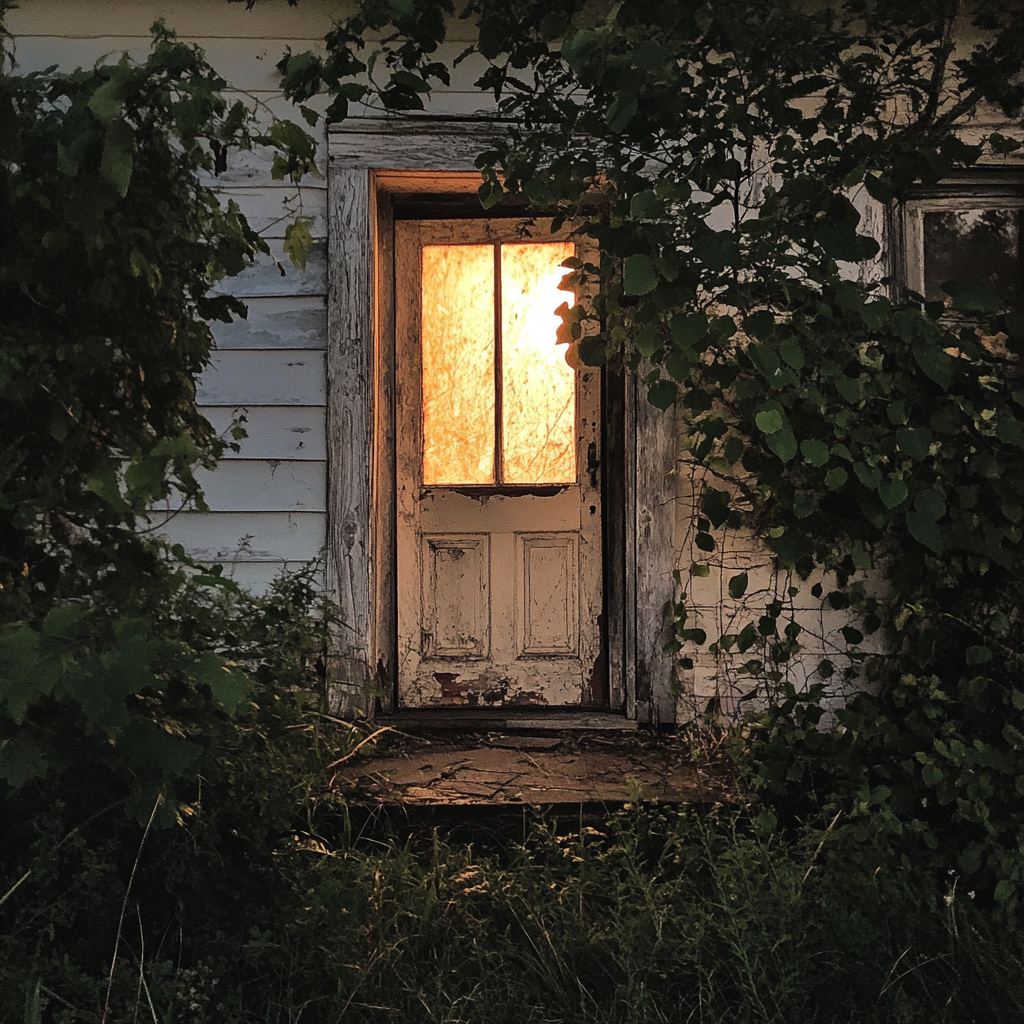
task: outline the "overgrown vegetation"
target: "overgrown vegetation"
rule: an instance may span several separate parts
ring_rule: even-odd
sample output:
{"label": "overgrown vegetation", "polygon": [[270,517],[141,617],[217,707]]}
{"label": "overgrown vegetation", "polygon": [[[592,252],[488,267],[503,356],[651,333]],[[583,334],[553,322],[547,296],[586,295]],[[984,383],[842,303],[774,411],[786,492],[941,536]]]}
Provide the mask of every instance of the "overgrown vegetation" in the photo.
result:
{"label": "overgrown vegetation", "polygon": [[[211,289],[268,249],[231,202],[222,210],[209,176],[230,148],[274,147],[283,173],[309,171],[314,141],[286,121],[259,128],[257,113],[222,97],[224,84],[198,51],[157,23],[151,55],[140,65],[127,60],[78,72],[0,73],[0,223],[6,244],[0,270],[0,391],[0,673],[0,779],[16,788],[35,778],[74,780],[99,769],[121,791],[138,793],[143,822],[158,791],[173,818],[173,779],[193,777],[196,757],[223,717],[246,704],[248,675],[222,654],[233,646],[223,637],[187,632],[179,607],[186,579],[151,536],[163,517],[150,511],[160,503],[204,507],[193,470],[212,466],[230,441],[218,437],[195,405],[195,380],[208,361],[213,342],[208,321],[246,315],[243,303]],[[189,586],[198,596],[205,585],[216,602],[217,578],[198,576]]]}
{"label": "overgrown vegetation", "polygon": [[[756,786],[785,822],[823,803],[842,811],[843,849],[868,868],[902,863],[941,881],[949,869],[1013,918],[1024,878],[1020,793],[1024,783],[1024,689],[1020,689],[1024,397],[1015,363],[1024,347],[1023,313],[975,280],[945,282],[949,302],[931,301],[886,275],[877,239],[861,231],[865,210],[882,219],[916,188],[1020,152],[1020,134],[978,126],[1019,122],[1024,88],[1024,15],[1016,2],[746,2],[514,3],[473,0],[459,14],[475,21],[478,41],[467,50],[487,60],[478,84],[516,125],[494,150],[480,155],[485,207],[512,193],[597,241],[599,263],[573,263],[576,279],[596,288],[596,299],[562,310],[570,356],[592,365],[622,360],[642,374],[652,404],[680,407],[687,441],[679,469],[694,479],[693,565],[680,573],[673,645],[682,672],[711,657],[747,707],[766,709],[755,735]],[[355,98],[397,110],[421,108],[432,84],[449,80],[437,53],[455,9],[445,0],[418,4],[365,4],[326,39],[326,56],[290,55],[281,62],[286,91],[299,99],[328,90],[339,118]],[[768,585],[736,570],[723,584],[734,602],[751,595],[723,635],[709,634],[688,597],[727,533],[738,530],[759,535],[774,555],[777,571]],[[806,608],[846,613],[837,655],[826,655]],[[833,688],[861,694],[838,714],[842,734],[818,729]]]}
{"label": "overgrown vegetation", "polygon": [[[848,272],[875,249],[858,231],[865,193],[880,205],[1018,144],[998,134],[957,134],[985,103],[1019,116],[1024,25],[1015,4],[846,4],[839,10],[741,2],[591,5],[473,2],[488,71],[480,81],[522,125],[499,150],[480,156],[485,206],[513,191],[597,239],[601,259],[572,270],[598,289],[595,302],[563,311],[573,359],[624,362],[643,373],[653,403],[684,410],[698,495],[693,524],[697,550],[712,554],[726,529],[756,530],[775,551],[783,587],[732,633],[710,637],[688,617],[685,574],[675,612],[680,665],[706,644],[767,707],[742,758],[756,789],[750,807],[681,812],[638,806],[585,823],[532,819],[465,845],[425,829],[353,822],[330,779],[357,734],[327,716],[318,666],[330,618],[306,575],[254,600],[212,571],[170,559],[138,529],[154,501],[201,502],[193,468],[212,464],[225,446],[195,410],[194,383],[212,345],[205,320],[243,312],[212,287],[265,249],[235,208],[221,209],[208,181],[230,147],[276,146],[275,174],[309,171],[313,143],[299,128],[224,102],[223,82],[196,51],[159,26],[151,58],[67,74],[0,74],[0,304],[0,698],[0,1021],[119,1021],[1019,1021],[1024,1003],[1018,889],[1023,882],[1019,571],[1024,482],[1024,397],[1011,366],[968,324],[920,296]],[[409,110],[449,71],[437,60],[448,4],[365,4],[328,37],[326,54],[284,58],[284,86],[297,101],[331,90],[333,118],[362,98]],[[846,662],[831,658],[802,689],[791,674],[807,643],[793,598],[807,594],[848,615]],[[950,282],[952,305],[1018,355],[1024,323],[998,296]],[[824,698],[847,664],[868,688],[839,715],[845,732],[819,731]],[[372,68],[385,80],[365,85],[362,35],[395,29]],[[750,580],[736,573],[727,590],[741,600]],[[954,47],[969,22],[975,50]]]}
{"label": "overgrown vegetation", "polygon": [[[814,828],[787,844],[727,812],[690,812],[634,806],[603,819],[507,821],[481,835],[487,848],[449,843],[426,827],[367,822],[359,835],[345,835],[345,813],[320,807],[317,833],[294,831],[267,846],[258,833],[273,815],[260,800],[232,809],[223,795],[244,793],[222,772],[204,782],[212,795],[186,827],[151,834],[141,852],[122,920],[118,963],[109,963],[124,898],[124,879],[138,850],[123,831],[97,818],[66,839],[51,831],[51,816],[37,808],[31,824],[34,874],[2,908],[6,921],[0,984],[0,1020],[251,1022],[542,1022],[640,1024],[681,1021],[798,1024],[805,1022],[1014,1022],[1024,1009],[1020,939],[989,933],[966,894],[951,885],[947,900],[924,905],[914,890],[898,893],[823,863]],[[302,766],[260,743],[263,761],[294,772]],[[240,838],[216,843],[209,832],[230,824]],[[279,770],[276,795],[294,799]],[[266,780],[255,761],[246,782]]]}

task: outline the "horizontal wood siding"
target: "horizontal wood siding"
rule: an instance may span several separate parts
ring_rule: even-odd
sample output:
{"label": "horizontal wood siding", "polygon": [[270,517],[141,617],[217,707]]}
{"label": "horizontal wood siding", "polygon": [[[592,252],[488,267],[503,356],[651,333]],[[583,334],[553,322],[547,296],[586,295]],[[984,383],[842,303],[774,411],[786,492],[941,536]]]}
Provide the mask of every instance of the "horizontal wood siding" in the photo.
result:
{"label": "horizontal wood siding", "polygon": [[240,586],[257,595],[263,596],[270,591],[275,580],[283,573],[295,573],[305,570],[311,570],[311,579],[315,587],[322,592],[324,585],[324,571],[317,565],[310,566],[308,562],[302,561],[275,563],[236,561],[225,567],[224,575],[231,579]]}
{"label": "horizontal wood siding", "polygon": [[[327,343],[326,286],[326,145],[320,147],[320,177],[306,176],[300,185],[272,180],[268,153],[233,153],[226,173],[213,181],[226,201],[235,201],[250,223],[265,236],[273,252],[236,277],[219,283],[216,290],[242,296],[249,308],[248,319],[211,325],[217,347],[210,366],[198,382],[197,399],[218,431],[227,437],[235,419],[244,415],[247,435],[213,473],[199,473],[210,513],[180,512],[164,522],[160,532],[202,560],[225,563],[225,573],[245,586],[264,592],[280,569],[293,569],[322,555],[325,537],[326,463],[324,355]],[[287,47],[299,52],[321,42],[331,23],[326,4],[313,0],[296,9],[275,2],[248,13],[242,6],[199,0],[78,0],[73,4],[52,0],[30,0],[8,18],[21,68],[28,70],[57,65],[66,70],[118,59],[123,52],[144,60],[150,44],[149,28],[159,16],[184,39],[200,44],[212,65],[232,84],[229,97],[300,122],[298,110],[281,99],[275,65]],[[314,243],[304,270],[294,266],[282,247],[286,226],[300,215],[308,219]]]}
{"label": "horizontal wood siding", "polygon": [[326,477],[324,461],[273,460],[223,460],[213,472],[198,470],[196,476],[202,488],[206,502],[212,512],[259,512],[270,511],[325,512]]}
{"label": "horizontal wood siding", "polygon": [[323,242],[315,243],[309,252],[306,266],[303,270],[293,265],[283,248],[283,241],[279,239],[269,239],[271,254],[259,254],[253,265],[248,267],[236,276],[220,282],[214,287],[213,292],[236,295],[244,299],[260,297],[289,296],[321,296],[326,294],[326,247]]}
{"label": "horizontal wood siding", "polygon": [[[325,421],[327,325],[327,136],[322,126],[312,130],[321,138],[316,160],[320,176],[306,175],[300,184],[272,180],[269,152],[231,152],[226,171],[210,181],[267,239],[272,252],[234,278],[220,282],[216,290],[240,296],[248,304],[248,319],[210,325],[217,345],[211,364],[198,383],[198,401],[218,431],[226,437],[236,416],[244,416],[247,435],[212,474],[201,474],[210,513],[180,512],[166,521],[161,532],[200,559],[224,563],[226,573],[243,585],[263,592],[281,568],[294,568],[322,554],[326,538],[327,442]],[[228,99],[302,124],[297,108],[281,97],[275,65],[284,52],[319,48],[334,19],[347,10],[336,0],[305,0],[295,8],[283,2],[257,4],[254,10],[217,0],[28,0],[7,16],[21,68],[26,71],[56,65],[65,70],[118,60],[122,53],[144,60],[150,44],[150,27],[159,16],[186,41],[198,43],[213,66],[230,83]],[[430,114],[468,113],[488,103],[471,85],[482,69],[471,60],[456,68],[452,88],[427,99]],[[297,269],[282,248],[285,230],[297,215],[308,219],[314,243],[304,270]],[[461,51],[465,27],[455,19],[453,39],[438,56],[448,60]],[[317,98],[307,104],[322,111],[327,101]]]}
{"label": "horizontal wood siding", "polygon": [[153,525],[172,543],[180,543],[195,557],[208,562],[228,562],[235,560],[270,562],[305,561],[319,556],[325,543],[324,517],[320,514],[275,512],[251,513],[213,513],[182,512],[170,517],[153,514]]}
{"label": "horizontal wood siding", "polygon": [[327,316],[323,298],[319,296],[303,297],[251,298],[246,301],[248,315],[246,319],[236,319],[228,324],[216,322],[211,325],[216,344],[219,350],[240,349],[322,349],[326,347]]}
{"label": "horizontal wood siding", "polygon": [[323,461],[326,457],[326,429],[324,408],[320,406],[302,406],[288,407],[257,406],[233,409],[226,407],[202,408],[203,412],[223,437],[230,438],[229,430],[238,416],[245,416],[245,421],[241,424],[248,436],[236,442],[241,450],[237,452],[227,451],[224,459],[246,459]]}
{"label": "horizontal wood siding", "polygon": [[317,350],[286,349],[282,350],[228,350],[215,352],[210,365],[202,375],[197,392],[198,404],[205,406],[247,406],[272,405],[279,406],[320,405],[324,404],[325,382],[324,353]]}
{"label": "horizontal wood siding", "polygon": [[283,238],[288,225],[299,215],[308,221],[311,234],[315,239],[325,239],[327,235],[327,190],[323,184],[304,179],[299,185],[283,188],[279,186],[272,187],[254,186],[221,189],[224,199],[235,202],[251,227],[267,238]]}

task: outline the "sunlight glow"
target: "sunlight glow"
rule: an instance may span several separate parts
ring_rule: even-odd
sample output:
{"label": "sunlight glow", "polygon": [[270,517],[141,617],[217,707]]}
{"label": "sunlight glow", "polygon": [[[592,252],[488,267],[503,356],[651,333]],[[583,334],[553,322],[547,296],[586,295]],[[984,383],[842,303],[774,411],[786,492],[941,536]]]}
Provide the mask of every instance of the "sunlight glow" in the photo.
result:
{"label": "sunlight glow", "polygon": [[575,374],[555,340],[560,321],[554,310],[573,296],[557,287],[568,271],[558,265],[575,253],[573,243],[507,243],[501,246],[501,396],[502,444],[500,481],[495,476],[495,424],[494,247],[490,245],[426,245],[422,250],[422,290],[423,483],[427,485],[535,484],[568,483],[576,481],[575,418]]}
{"label": "sunlight glow", "polygon": [[422,252],[422,312],[423,484],[485,484],[494,482],[494,435],[495,413],[494,378],[494,251],[491,245],[426,245]]}
{"label": "sunlight glow", "polygon": [[503,434],[503,478],[510,483],[568,483],[576,480],[575,425],[575,374],[565,361],[565,348],[556,345],[556,336],[561,320],[553,311],[573,296],[557,287],[568,271],[558,265],[575,254],[572,242],[555,243],[515,243],[502,246],[501,257],[502,290]]}

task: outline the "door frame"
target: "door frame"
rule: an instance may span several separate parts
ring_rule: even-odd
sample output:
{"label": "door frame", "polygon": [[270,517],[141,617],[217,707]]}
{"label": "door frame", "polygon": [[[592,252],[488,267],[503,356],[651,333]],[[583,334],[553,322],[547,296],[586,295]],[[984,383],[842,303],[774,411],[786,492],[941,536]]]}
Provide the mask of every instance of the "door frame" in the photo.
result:
{"label": "door frame", "polygon": [[[417,116],[349,119],[329,128],[328,217],[329,261],[327,380],[327,452],[328,456],[327,591],[340,613],[327,663],[337,710],[368,715],[396,711],[397,583],[396,579],[394,222],[398,218],[522,216],[518,210],[483,211],[474,197],[481,180],[473,161],[503,130],[501,121],[486,117]],[[673,660],[661,653],[672,633],[667,613],[675,596],[674,487],[676,440],[674,412],[660,413],[639,397],[635,374],[613,367],[602,374],[604,525],[604,635],[609,712],[652,725],[674,722]]]}

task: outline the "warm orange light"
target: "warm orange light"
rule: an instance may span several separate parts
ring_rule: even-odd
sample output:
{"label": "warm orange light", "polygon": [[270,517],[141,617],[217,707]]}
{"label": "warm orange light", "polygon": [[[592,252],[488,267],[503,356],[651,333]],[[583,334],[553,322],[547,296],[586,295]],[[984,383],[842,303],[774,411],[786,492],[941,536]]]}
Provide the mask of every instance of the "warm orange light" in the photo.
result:
{"label": "warm orange light", "polygon": [[492,245],[426,245],[422,252],[422,307],[423,483],[428,484],[485,484],[494,482],[494,437],[495,415],[494,372],[494,250]]}
{"label": "warm orange light", "polygon": [[572,242],[555,243],[514,243],[501,246],[503,480],[518,484],[575,482],[576,476],[575,427],[575,372],[565,363],[564,348],[556,346],[556,334],[561,321],[553,311],[567,300],[572,302],[572,294],[557,287],[568,272],[558,265],[575,254]]}

